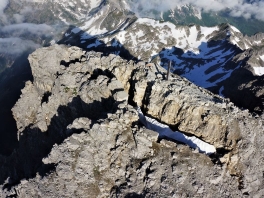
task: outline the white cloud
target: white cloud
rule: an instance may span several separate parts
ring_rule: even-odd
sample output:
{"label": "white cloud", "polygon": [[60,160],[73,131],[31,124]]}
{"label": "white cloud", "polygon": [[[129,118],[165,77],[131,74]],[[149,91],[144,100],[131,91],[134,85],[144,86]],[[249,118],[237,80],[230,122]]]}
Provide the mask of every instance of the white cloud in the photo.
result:
{"label": "white cloud", "polygon": [[7,19],[4,13],[4,9],[5,9],[9,2],[9,0],[0,0],[0,21],[3,21],[1,22],[6,23]]}
{"label": "white cloud", "polygon": [[38,24],[24,23],[20,23],[22,24],[18,24],[8,25],[0,28],[0,32],[6,34],[4,35],[8,35],[8,38],[0,38],[0,54],[4,54],[11,55],[15,58],[22,54],[24,52],[28,51],[32,51],[40,47],[41,47],[40,41],[42,40],[36,41],[35,39],[29,40],[31,38],[36,38],[41,39],[43,35],[44,36],[51,36],[52,34],[53,28],[45,24]]}
{"label": "white cloud", "polygon": [[[11,14],[8,18],[5,13],[5,9],[9,5],[9,0],[0,0],[0,33],[2,37],[0,40],[0,54],[12,55],[13,58],[15,58],[23,53],[27,51],[31,51],[41,47],[43,40],[43,36],[46,38],[54,35],[57,28],[46,24],[23,23],[26,16],[30,15],[31,11],[32,13],[34,8],[29,5],[24,6],[19,12]],[[20,0],[14,0],[18,5],[22,5]],[[37,2],[34,0],[22,0],[24,1]]]}
{"label": "white cloud", "polygon": [[160,11],[166,11],[170,9],[173,9],[177,7],[190,4],[194,6],[197,10],[202,11],[208,12],[209,11],[213,11],[217,12],[222,11],[228,9],[230,10],[230,15],[236,17],[241,17],[250,18],[252,17],[260,20],[264,20],[264,0],[255,1],[237,0],[198,0],[200,1],[194,0],[173,0],[175,1],[167,0],[127,0],[131,8],[134,12],[140,16],[142,12],[143,14],[150,10],[153,9]]}
{"label": "white cloud", "polygon": [[4,8],[5,9],[9,2],[9,0],[1,0],[0,3],[0,13],[3,13]]}
{"label": "white cloud", "polygon": [[38,48],[41,47],[39,44],[37,44],[30,40],[25,40],[18,38],[0,38],[0,53],[3,54],[11,55],[15,57],[19,56],[20,55],[24,52],[28,50],[33,50]]}
{"label": "white cloud", "polygon": [[24,20],[24,16],[20,14],[14,14],[13,16],[17,24],[18,23],[22,23]]}
{"label": "white cloud", "polygon": [[21,23],[19,24],[7,25],[1,28],[1,32],[8,33],[10,34],[8,35],[14,35],[18,36],[22,34],[29,33],[40,36],[41,35],[45,35],[47,36],[52,34],[53,29],[51,26],[44,24],[39,24],[25,23]]}

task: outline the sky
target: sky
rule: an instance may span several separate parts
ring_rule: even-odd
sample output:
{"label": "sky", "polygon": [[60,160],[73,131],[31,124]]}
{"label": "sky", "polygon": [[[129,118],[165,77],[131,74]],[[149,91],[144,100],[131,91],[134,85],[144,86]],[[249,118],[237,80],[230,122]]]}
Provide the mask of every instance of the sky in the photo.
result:
{"label": "sky", "polygon": [[233,1],[227,0],[172,0],[125,0],[130,3],[131,9],[140,17],[140,13],[153,9],[160,11],[167,11],[176,7],[190,4],[194,6],[197,10],[206,12],[210,11],[217,12],[229,9],[229,14],[234,17],[237,17],[254,18],[264,21],[264,0],[231,0]]}

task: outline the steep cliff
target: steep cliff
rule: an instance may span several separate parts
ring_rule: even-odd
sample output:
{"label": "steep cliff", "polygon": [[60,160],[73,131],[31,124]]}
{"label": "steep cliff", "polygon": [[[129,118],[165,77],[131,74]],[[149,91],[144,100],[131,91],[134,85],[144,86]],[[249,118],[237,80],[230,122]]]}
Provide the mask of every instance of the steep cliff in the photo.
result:
{"label": "steep cliff", "polygon": [[[145,66],[145,62],[138,62],[128,61],[112,54],[106,56],[101,53],[91,51],[87,52],[79,48],[60,45],[55,45],[50,47],[38,49],[30,55],[29,60],[34,78],[33,82],[28,81],[12,111],[17,124],[19,141],[19,147],[8,157],[0,157],[0,182],[2,186],[1,196],[36,197],[185,197],[222,197],[263,196],[264,192],[262,188],[263,184],[264,160],[262,151],[264,146],[262,119],[253,117],[250,113],[241,110],[225,99],[193,84],[180,76],[172,75],[166,81],[166,70],[154,64],[150,67]],[[156,132],[148,129],[139,120],[137,106],[141,107],[143,113],[152,119],[169,126],[174,131],[178,131],[190,136],[194,136],[216,147],[216,153],[209,156],[174,140],[161,136]]]}

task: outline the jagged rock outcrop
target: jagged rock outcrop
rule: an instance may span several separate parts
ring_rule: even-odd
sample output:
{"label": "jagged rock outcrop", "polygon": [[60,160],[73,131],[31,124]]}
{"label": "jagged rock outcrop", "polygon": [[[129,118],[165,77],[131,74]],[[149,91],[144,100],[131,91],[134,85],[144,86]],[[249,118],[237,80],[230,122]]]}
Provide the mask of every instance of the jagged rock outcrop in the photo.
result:
{"label": "jagged rock outcrop", "polygon": [[[8,157],[0,157],[0,182],[3,188],[0,192],[0,196],[37,197],[134,197],[203,197],[207,196],[224,197],[263,196],[264,192],[262,188],[264,167],[263,155],[262,153],[264,140],[262,136],[263,124],[261,119],[252,117],[247,111],[242,111],[226,100],[203,89],[176,75],[172,75],[167,82],[164,69],[158,66],[147,68],[143,62],[128,61],[112,54],[104,57],[101,53],[91,52],[84,52],[80,48],[55,45],[50,47],[36,50],[29,58],[34,78],[33,82],[27,82],[18,101],[12,110],[17,123],[19,140],[19,147]],[[185,145],[168,140],[159,140],[158,133],[147,129],[138,121],[138,115],[134,106],[140,105],[145,114],[162,122],[169,125],[172,129],[196,136],[216,147],[218,154],[210,157],[191,149]]]}

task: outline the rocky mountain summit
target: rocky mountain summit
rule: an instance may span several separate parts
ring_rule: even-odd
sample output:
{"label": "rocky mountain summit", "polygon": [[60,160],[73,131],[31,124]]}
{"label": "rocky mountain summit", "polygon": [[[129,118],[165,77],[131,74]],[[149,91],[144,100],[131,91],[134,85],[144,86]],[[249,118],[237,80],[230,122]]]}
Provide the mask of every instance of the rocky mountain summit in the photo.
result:
{"label": "rocky mountain summit", "polygon": [[[0,180],[2,188],[0,192],[1,197],[154,197],[242,197],[263,196],[264,170],[263,144],[263,119],[253,116],[246,110],[241,110],[227,100],[204,89],[177,75],[172,75],[166,80],[166,70],[156,64],[146,67],[145,62],[128,60],[113,54],[106,55],[102,53],[91,51],[85,51],[80,48],[61,45],[55,45],[39,49],[30,55],[29,59],[34,80],[26,82],[19,99],[12,110],[18,129],[19,146],[9,157],[0,157]],[[141,107],[143,113],[149,117],[169,126],[172,130],[181,132],[189,136],[194,136],[216,147],[216,153],[208,155],[179,142],[163,137],[156,131],[150,130],[139,121],[137,106]]]}

